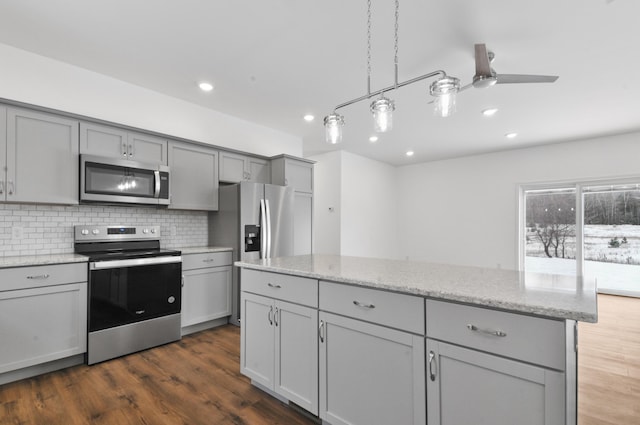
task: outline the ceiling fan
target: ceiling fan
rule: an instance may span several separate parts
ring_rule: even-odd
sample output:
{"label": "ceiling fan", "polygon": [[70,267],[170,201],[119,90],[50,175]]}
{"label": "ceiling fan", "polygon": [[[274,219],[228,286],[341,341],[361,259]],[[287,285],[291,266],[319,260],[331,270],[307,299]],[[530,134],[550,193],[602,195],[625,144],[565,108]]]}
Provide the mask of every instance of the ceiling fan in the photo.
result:
{"label": "ceiling fan", "polygon": [[460,91],[464,90],[471,87],[480,88],[485,88],[497,84],[532,83],[553,83],[560,77],[556,76],[536,75],[512,74],[498,74],[491,68],[490,64],[494,60],[495,56],[493,52],[487,51],[486,44],[475,44],[475,56],[476,72],[471,83],[461,88]]}

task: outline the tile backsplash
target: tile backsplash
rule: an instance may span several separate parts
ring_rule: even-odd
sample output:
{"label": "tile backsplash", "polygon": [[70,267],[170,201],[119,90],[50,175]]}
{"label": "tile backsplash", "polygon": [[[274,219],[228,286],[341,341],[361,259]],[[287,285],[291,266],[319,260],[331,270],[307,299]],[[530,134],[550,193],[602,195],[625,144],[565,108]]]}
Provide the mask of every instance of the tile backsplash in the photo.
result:
{"label": "tile backsplash", "polygon": [[73,226],[83,224],[106,225],[161,225],[161,247],[176,249],[193,246],[206,246],[208,242],[208,212],[188,211],[134,207],[80,205],[74,206],[63,206],[20,204],[0,204],[0,257],[9,256],[72,253],[74,249],[73,244]]}

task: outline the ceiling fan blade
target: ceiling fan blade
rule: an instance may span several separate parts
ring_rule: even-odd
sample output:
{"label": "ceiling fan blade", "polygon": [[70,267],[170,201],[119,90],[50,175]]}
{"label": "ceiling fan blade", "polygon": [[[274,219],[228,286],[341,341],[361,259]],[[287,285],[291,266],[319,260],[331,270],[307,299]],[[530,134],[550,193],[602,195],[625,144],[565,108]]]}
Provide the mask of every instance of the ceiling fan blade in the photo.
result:
{"label": "ceiling fan blade", "polygon": [[508,74],[496,74],[497,80],[497,84],[503,84],[526,83],[553,83],[560,77],[556,76],[534,75]]}
{"label": "ceiling fan blade", "polygon": [[488,53],[485,44],[475,44],[475,54],[476,72],[476,76],[492,77],[492,74]]}

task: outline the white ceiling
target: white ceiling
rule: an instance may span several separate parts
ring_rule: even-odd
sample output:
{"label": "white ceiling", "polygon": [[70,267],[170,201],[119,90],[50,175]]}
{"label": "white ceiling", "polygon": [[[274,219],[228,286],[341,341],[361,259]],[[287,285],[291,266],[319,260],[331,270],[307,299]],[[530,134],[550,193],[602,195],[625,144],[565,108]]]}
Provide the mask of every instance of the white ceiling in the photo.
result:
{"label": "white ceiling", "polygon": [[[633,0],[400,0],[399,81],[440,69],[468,84],[474,73],[474,43],[484,43],[497,55],[493,66],[498,73],[560,75],[554,84],[499,85],[485,89],[469,89],[459,95],[457,115],[443,120],[432,115],[427,81],[410,85],[386,95],[396,101],[393,132],[382,134],[375,145],[367,140],[374,132],[366,100],[340,110],[346,120],[344,144],[335,146],[325,144],[322,120],[337,104],[366,94],[366,0],[145,0],[88,1],[84,0],[4,0],[0,2],[0,42],[104,74],[301,137],[306,156],[338,148],[392,164],[406,164],[512,148],[640,130],[640,61],[640,2]],[[393,84],[393,0],[372,0],[372,91]],[[215,85],[214,91],[205,95],[195,83],[206,79]],[[500,108],[493,118],[483,117],[479,111],[489,107]],[[317,118],[311,125],[301,119],[306,112]],[[505,139],[504,133],[519,132],[517,139]],[[403,153],[410,148],[417,153],[410,160]]]}

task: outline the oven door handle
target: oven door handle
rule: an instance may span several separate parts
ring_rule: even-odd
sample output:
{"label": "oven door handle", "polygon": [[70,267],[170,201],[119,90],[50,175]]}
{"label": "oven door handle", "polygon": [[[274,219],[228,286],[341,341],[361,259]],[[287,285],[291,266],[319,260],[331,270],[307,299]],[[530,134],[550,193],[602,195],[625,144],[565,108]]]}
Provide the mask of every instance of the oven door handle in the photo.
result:
{"label": "oven door handle", "polygon": [[133,259],[114,260],[90,262],[89,265],[90,270],[112,269],[114,268],[131,267],[149,265],[155,265],[177,263],[182,263],[182,256],[168,256],[166,257],[139,258]]}

